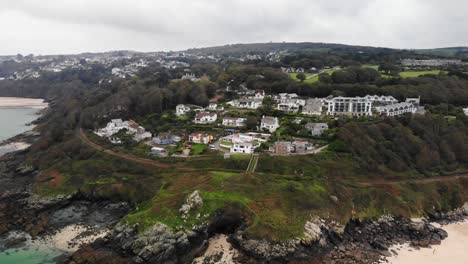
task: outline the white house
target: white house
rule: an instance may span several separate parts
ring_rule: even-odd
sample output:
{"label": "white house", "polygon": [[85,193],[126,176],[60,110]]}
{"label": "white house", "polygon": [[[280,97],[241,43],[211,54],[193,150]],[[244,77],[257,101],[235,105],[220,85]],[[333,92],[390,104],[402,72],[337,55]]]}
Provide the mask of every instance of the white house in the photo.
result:
{"label": "white house", "polygon": [[211,135],[199,133],[194,133],[189,135],[189,142],[199,144],[208,144],[213,140],[213,136]]}
{"label": "white house", "polygon": [[265,97],[265,91],[263,90],[257,90],[255,93],[254,98],[257,99],[263,100]]}
{"label": "white house", "polygon": [[249,142],[240,142],[238,143],[234,143],[230,149],[231,154],[232,153],[236,153],[251,154],[253,153],[256,147],[253,143]]}
{"label": "white house", "polygon": [[238,99],[228,102],[229,105],[239,108],[250,109],[258,109],[262,104],[262,100],[260,99],[247,98],[243,99]]}
{"label": "white house", "polygon": [[104,128],[100,129],[94,133],[101,137],[109,137],[113,135],[123,129],[128,129],[129,131],[129,126],[128,121],[122,121],[122,119],[112,119]]}
{"label": "white house", "polygon": [[307,100],[305,105],[302,109],[302,114],[307,115],[321,115],[322,113],[323,103],[322,99],[315,98],[313,99],[309,99]]}
{"label": "white house", "polygon": [[305,125],[305,128],[309,131],[310,131],[312,136],[318,136],[322,135],[325,131],[329,129],[328,124],[326,123],[314,123],[310,122]]}
{"label": "white house", "polygon": [[107,124],[105,128],[100,129],[94,133],[99,136],[108,138],[111,142],[116,144],[122,142],[117,138],[112,136],[125,128],[127,130],[127,134],[132,135],[134,140],[138,142],[148,138],[152,137],[151,133],[146,131],[143,127],[139,126],[135,121],[131,120],[127,121],[123,121],[120,119],[113,119]]}
{"label": "white house", "polygon": [[331,99],[327,99],[328,108],[327,111],[327,115],[333,115],[331,116],[340,115],[363,116],[372,116],[372,101],[366,98],[362,97],[335,97]]}
{"label": "white house", "polygon": [[363,98],[365,98],[371,101],[372,103],[386,105],[391,104],[395,104],[399,101],[392,96],[385,96],[371,95],[367,95]]}
{"label": "white house", "polygon": [[194,123],[199,124],[207,124],[214,123],[217,119],[217,115],[216,113],[204,112],[199,112],[195,115],[194,122]]}
{"label": "white house", "polygon": [[224,107],[220,106],[215,103],[210,103],[208,107],[207,108],[208,110],[215,111],[224,111]]}
{"label": "white house", "polygon": [[295,100],[290,100],[292,101],[281,103],[280,102],[277,106],[277,110],[294,113],[298,112],[300,109],[301,105],[296,102]]}
{"label": "white house", "polygon": [[377,112],[378,112],[382,115],[389,116],[396,116],[401,115],[405,113],[409,113],[413,114],[417,112],[418,108],[411,103],[403,102],[401,103],[400,103],[389,105],[384,106],[376,108]]}
{"label": "white house", "polygon": [[300,99],[300,97],[295,93],[287,94],[289,93],[281,93],[279,94],[274,96],[274,100],[278,103],[286,102],[292,99]]}
{"label": "white house", "polygon": [[275,131],[279,128],[279,123],[278,118],[275,117],[263,116],[260,126],[260,130],[267,130],[271,133]]}
{"label": "white house", "polygon": [[167,155],[167,153],[165,149],[160,147],[152,147],[151,149],[151,153],[155,155]]}
{"label": "white house", "polygon": [[224,117],[222,122],[223,126],[234,127],[241,127],[245,126],[247,120],[246,118],[232,117]]}
{"label": "white house", "polygon": [[184,116],[191,111],[191,109],[188,105],[180,104],[176,106],[176,115],[179,116]]}
{"label": "white house", "polygon": [[417,108],[419,108],[421,104],[420,103],[421,99],[420,101],[420,97],[416,98],[406,98],[405,102],[407,103],[411,103],[412,104]]}
{"label": "white house", "polygon": [[463,108],[464,113],[467,117],[468,115],[468,108]]}
{"label": "white house", "polygon": [[196,82],[194,81],[199,81],[200,79],[196,77],[194,73],[185,73],[181,78],[181,80],[188,80],[192,81]]}

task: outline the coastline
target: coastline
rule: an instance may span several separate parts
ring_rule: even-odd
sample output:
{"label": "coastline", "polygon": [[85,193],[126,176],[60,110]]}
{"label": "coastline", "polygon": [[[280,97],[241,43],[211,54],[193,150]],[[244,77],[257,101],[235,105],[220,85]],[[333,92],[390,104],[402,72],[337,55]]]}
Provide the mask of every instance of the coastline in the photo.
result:
{"label": "coastline", "polygon": [[25,108],[36,109],[40,110],[48,107],[48,103],[43,99],[28,98],[10,97],[0,97],[0,109],[16,109]]}
{"label": "coastline", "polygon": [[[25,123],[25,130],[21,133],[14,135],[6,139],[0,140],[0,157],[8,153],[25,150],[25,149],[29,148],[39,134],[34,132],[35,125],[31,124],[36,121],[32,119],[32,121]],[[47,108],[48,104],[42,99],[29,98],[7,97],[0,97],[0,110],[5,109],[31,109],[38,110],[37,115],[40,115],[41,111]]]}
{"label": "coastline", "polygon": [[468,248],[468,218],[463,221],[440,226],[437,222],[432,224],[436,227],[441,228],[447,232],[448,236],[446,239],[442,240],[440,245],[435,245],[425,248],[417,248],[411,247],[408,243],[391,246],[390,251],[394,254],[390,257],[386,258],[385,262],[393,264],[410,264],[415,263],[436,264],[440,263],[461,264],[466,263],[468,254],[466,251]]}

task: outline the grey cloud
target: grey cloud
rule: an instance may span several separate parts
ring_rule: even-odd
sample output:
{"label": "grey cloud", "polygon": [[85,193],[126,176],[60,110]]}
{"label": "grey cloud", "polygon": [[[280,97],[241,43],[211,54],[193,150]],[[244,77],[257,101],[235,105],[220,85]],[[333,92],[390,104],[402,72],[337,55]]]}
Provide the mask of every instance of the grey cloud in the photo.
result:
{"label": "grey cloud", "polygon": [[233,43],[274,41],[309,41],[332,42],[405,48],[419,48],[460,45],[468,45],[468,17],[466,13],[468,5],[465,1],[449,0],[444,1],[432,0],[300,0],[293,1],[281,0],[174,0],[168,1],[134,0],[76,0],[72,1],[54,0],[7,0],[0,3],[0,23],[10,25],[2,30],[0,50],[0,54],[21,52],[48,53],[64,53],[121,49],[144,50],[142,51],[178,49]]}

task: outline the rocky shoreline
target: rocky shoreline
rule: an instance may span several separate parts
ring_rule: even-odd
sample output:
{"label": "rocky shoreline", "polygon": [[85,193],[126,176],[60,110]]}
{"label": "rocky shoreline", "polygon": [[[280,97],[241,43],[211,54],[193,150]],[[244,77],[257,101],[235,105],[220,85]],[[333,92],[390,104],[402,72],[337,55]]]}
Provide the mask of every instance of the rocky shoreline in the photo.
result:
{"label": "rocky shoreline", "polygon": [[[6,236],[12,231],[25,231],[34,239],[51,236],[70,225],[81,225],[89,228],[83,235],[95,235],[104,230],[102,237],[89,244],[80,246],[83,242],[72,242],[67,246],[80,249],[70,255],[65,254],[58,262],[71,263],[190,263],[197,257],[202,256],[207,249],[209,239],[222,232],[238,253],[233,259],[233,263],[374,263],[384,261],[383,257],[392,255],[389,250],[392,245],[408,243],[415,247],[425,247],[438,244],[448,236],[443,229],[434,227],[429,221],[445,224],[465,219],[468,215],[468,204],[458,210],[447,213],[435,213],[428,216],[429,220],[411,220],[399,217],[385,216],[375,220],[352,220],[344,226],[319,219],[312,219],[306,223],[304,236],[300,239],[277,243],[249,238],[246,234],[243,218],[231,212],[220,212],[211,222],[190,231],[175,231],[163,224],[157,224],[142,233],[138,233],[138,226],[131,226],[118,222],[130,210],[127,204],[99,200],[77,193],[73,195],[56,197],[49,199],[35,197],[32,193],[32,182],[38,172],[23,164],[24,152],[9,153],[0,159],[0,243],[13,247],[25,242],[24,238],[2,241],[1,238]],[[223,256],[213,255],[204,259],[202,263],[215,263]]]}
{"label": "rocky shoreline", "polygon": [[66,196],[59,196],[52,198],[46,198],[38,197],[32,194],[33,180],[37,173],[34,169],[23,164],[25,151],[7,154],[0,158],[0,252],[7,249],[21,247],[29,241],[41,241],[45,243],[56,244],[64,255],[60,262],[64,262],[69,252],[83,243],[88,242],[98,234],[103,234],[123,217],[128,212],[129,207],[126,203],[97,200],[92,197],[87,197],[79,193]]}
{"label": "rocky shoreline", "polygon": [[[440,244],[448,235],[443,229],[434,227],[428,220],[413,220],[400,217],[384,216],[376,220],[352,220],[345,226],[340,226],[335,223],[328,223],[317,219],[307,225],[305,238],[281,243],[274,243],[250,239],[245,235],[245,227],[239,225],[238,219],[234,219],[226,214],[220,214],[216,221],[192,231],[174,231],[162,224],[158,224],[141,234],[137,232],[138,227],[119,224],[105,237],[79,250],[67,260],[71,263],[103,263],[104,260],[113,259],[113,263],[190,263],[195,257],[203,255],[204,251],[208,248],[207,241],[216,234],[234,229],[226,233],[229,242],[239,252],[233,259],[233,263],[370,263],[385,262],[385,258],[397,252],[389,252],[391,245],[409,243],[416,248]],[[468,215],[468,203],[463,208],[444,214],[436,214],[437,218],[431,217],[431,221],[435,220],[446,223],[464,220]],[[223,252],[209,256],[201,263],[215,263],[223,257]]]}

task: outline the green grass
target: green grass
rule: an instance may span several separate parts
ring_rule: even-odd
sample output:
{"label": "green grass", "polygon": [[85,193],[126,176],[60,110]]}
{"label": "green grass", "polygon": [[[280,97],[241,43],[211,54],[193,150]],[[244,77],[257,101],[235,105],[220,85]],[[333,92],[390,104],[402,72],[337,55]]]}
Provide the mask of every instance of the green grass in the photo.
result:
{"label": "green grass", "polygon": [[[428,74],[432,74],[437,75],[441,73],[443,71],[439,70],[435,70],[419,71],[414,71],[408,70],[410,71],[404,71],[400,73],[400,77],[403,78],[410,78],[419,77]],[[374,69],[378,71],[379,66],[378,65],[374,65],[367,64],[362,66],[363,67],[370,68]],[[395,78],[395,76],[388,75],[381,73],[381,76],[384,78]]]}
{"label": "green grass", "polygon": [[418,77],[429,74],[437,75],[441,73],[441,70],[429,70],[427,71],[405,71],[400,73],[400,76],[403,78],[411,78]]}
{"label": "green grass", "polygon": [[202,154],[207,150],[208,146],[204,144],[193,144],[191,150],[190,154],[193,155],[200,155]]}
{"label": "green grass", "polygon": [[[375,177],[385,178],[389,175],[368,175],[360,171],[350,155],[326,151],[321,154],[291,157],[260,155],[255,173],[244,173],[251,157],[250,155],[232,155],[230,159],[224,159],[221,155],[196,157],[170,161],[173,168],[156,170],[98,152],[86,160],[68,160],[55,165],[51,173],[41,176],[35,186],[36,192],[42,195],[53,195],[61,193],[69,193],[79,190],[87,194],[111,199],[128,201],[137,207],[121,221],[139,225],[140,232],[160,221],[173,229],[190,229],[211,220],[216,216],[227,211],[245,216],[248,237],[278,241],[299,238],[303,235],[304,225],[312,216],[340,222],[344,224],[352,218],[375,218],[385,214],[401,215],[409,217],[422,215],[433,210],[448,210],[462,204],[468,197],[468,180],[463,180],[441,183],[396,184],[377,186],[361,185],[359,181]],[[200,191],[203,202],[203,206],[190,212],[187,218],[181,217],[179,210],[184,203],[187,196],[196,190]],[[53,170],[60,172],[61,180],[55,184],[51,184],[53,178],[58,176]]]}
{"label": "green grass", "polygon": [[219,187],[223,184],[225,180],[239,175],[238,173],[227,172],[217,171],[212,171],[211,174],[212,175],[211,184],[214,186]]}
{"label": "green grass", "polygon": [[[304,83],[308,83],[310,84],[319,82],[319,74],[318,74],[311,78],[309,77],[313,74],[308,73],[304,73],[306,76],[306,80],[304,80]],[[297,78],[297,74],[299,73],[290,73],[289,75],[291,79],[295,80],[300,82],[301,81]],[[331,69],[324,72],[328,74],[330,75],[336,70]]]}

